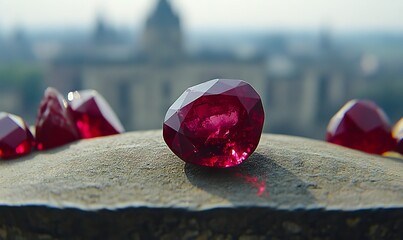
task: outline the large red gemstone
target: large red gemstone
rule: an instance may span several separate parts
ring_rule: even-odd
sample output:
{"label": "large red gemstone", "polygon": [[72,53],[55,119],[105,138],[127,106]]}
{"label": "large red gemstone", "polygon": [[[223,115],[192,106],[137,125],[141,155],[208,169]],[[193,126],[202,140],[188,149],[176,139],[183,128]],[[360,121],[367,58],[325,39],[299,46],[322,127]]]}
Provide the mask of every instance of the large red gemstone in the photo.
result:
{"label": "large red gemstone", "polygon": [[44,150],[60,146],[71,142],[80,139],[80,135],[73,119],[72,111],[63,97],[56,89],[51,88],[47,88],[45,92],[44,98],[41,103],[40,106],[36,124],[36,145],[39,150]]}
{"label": "large red gemstone", "polygon": [[34,139],[28,127],[21,117],[11,114],[1,112],[0,115],[0,158],[4,159],[8,159],[18,157],[30,153],[34,144]]}
{"label": "large red gemstone", "polygon": [[381,108],[371,101],[365,100],[351,100],[332,118],[327,128],[326,138],[328,142],[363,151],[368,153],[379,154],[395,149],[396,141],[392,138],[391,130],[388,119],[386,115]]}
{"label": "large red gemstone", "polygon": [[69,99],[76,125],[80,132],[82,138],[91,138],[110,135],[117,134],[124,132],[124,129],[118,118],[112,109],[103,97],[99,93],[94,90],[86,90],[77,92],[79,91],[69,93],[68,97]]}
{"label": "large red gemstone", "polygon": [[395,149],[395,151],[401,153],[399,154],[403,154],[403,118],[401,118],[396,124],[393,129],[393,136],[397,141],[397,145]]}
{"label": "large red gemstone", "polygon": [[163,125],[163,136],[165,141],[171,150],[184,161],[198,165],[223,168],[235,166],[241,163],[253,153],[259,143],[264,121],[264,112],[260,97],[256,91],[246,82],[239,80],[230,80],[218,79],[206,82],[187,89],[168,110]]}

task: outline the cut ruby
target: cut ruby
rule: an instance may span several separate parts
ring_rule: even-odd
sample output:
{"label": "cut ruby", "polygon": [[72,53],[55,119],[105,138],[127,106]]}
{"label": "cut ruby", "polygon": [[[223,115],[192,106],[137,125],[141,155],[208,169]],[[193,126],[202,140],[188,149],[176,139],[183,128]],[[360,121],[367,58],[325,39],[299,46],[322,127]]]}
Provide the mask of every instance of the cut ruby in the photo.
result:
{"label": "cut ruby", "polygon": [[204,166],[224,168],[235,166],[241,163],[253,153],[259,143],[264,121],[264,112],[260,97],[251,85],[241,80],[232,80],[218,79],[206,82],[187,89],[168,110],[163,125],[163,136],[165,141],[171,150],[179,157],[186,162]]}
{"label": "cut ruby", "polygon": [[9,159],[18,157],[30,153],[34,144],[34,139],[27,125],[21,117],[12,114],[1,112],[0,115],[0,158],[5,159]]}
{"label": "cut ruby", "polygon": [[116,115],[112,109],[103,97],[99,93],[94,90],[85,90],[83,91],[78,91],[69,93],[68,98],[69,99],[76,125],[80,132],[82,138],[92,138],[96,137],[112,135],[117,134],[124,132],[124,128]]}
{"label": "cut ruby", "polygon": [[396,124],[393,129],[393,136],[396,140],[397,141],[397,145],[395,149],[395,151],[401,154],[403,154],[403,118],[401,118]]}
{"label": "cut ruby", "polygon": [[351,100],[332,118],[327,128],[326,140],[329,142],[369,153],[380,154],[394,149],[396,142],[392,137],[391,130],[388,119],[386,115],[381,108],[371,101],[365,100]]}
{"label": "cut ruby", "polygon": [[39,111],[36,124],[36,145],[39,150],[44,150],[60,146],[74,141],[80,139],[80,135],[74,122],[71,109],[61,94],[55,89],[51,88],[47,88],[45,92],[44,97],[40,105]]}

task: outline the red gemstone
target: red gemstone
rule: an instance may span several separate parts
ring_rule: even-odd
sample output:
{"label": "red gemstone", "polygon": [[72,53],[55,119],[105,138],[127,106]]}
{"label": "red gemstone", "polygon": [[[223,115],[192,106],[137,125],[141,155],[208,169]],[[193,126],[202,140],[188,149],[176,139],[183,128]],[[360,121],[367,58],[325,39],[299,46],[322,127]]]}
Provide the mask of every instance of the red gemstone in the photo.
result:
{"label": "red gemstone", "polygon": [[72,111],[63,97],[56,89],[51,88],[47,88],[45,92],[44,98],[41,103],[40,106],[36,124],[36,145],[39,150],[44,150],[60,146],[74,141],[80,139],[80,135],[73,119]]}
{"label": "red gemstone", "polygon": [[264,112],[260,97],[250,84],[240,80],[232,80],[219,79],[206,82],[187,89],[168,110],[163,125],[163,136],[165,141],[171,150],[184,161],[198,165],[223,168],[235,166],[241,163],[253,153],[259,143],[264,121]]}
{"label": "red gemstone", "polygon": [[73,92],[69,93],[70,106],[71,106],[76,125],[80,132],[82,138],[92,138],[96,137],[112,135],[117,134],[124,132],[124,129],[118,118],[112,109],[103,97],[97,92],[93,90],[83,90],[85,91]]}
{"label": "red gemstone", "polygon": [[381,108],[371,101],[365,100],[351,100],[332,118],[327,128],[326,140],[329,142],[369,153],[377,154],[381,154],[387,151],[393,150],[397,142],[392,138],[391,130],[388,119],[386,115]]}
{"label": "red gemstone", "polygon": [[18,157],[30,153],[34,144],[34,139],[27,125],[21,117],[12,114],[1,112],[0,115],[0,158],[4,159],[8,159]]}
{"label": "red gemstone", "polygon": [[396,140],[397,141],[397,145],[395,149],[395,151],[401,154],[403,154],[403,118],[401,118],[396,124],[393,129],[393,136]]}

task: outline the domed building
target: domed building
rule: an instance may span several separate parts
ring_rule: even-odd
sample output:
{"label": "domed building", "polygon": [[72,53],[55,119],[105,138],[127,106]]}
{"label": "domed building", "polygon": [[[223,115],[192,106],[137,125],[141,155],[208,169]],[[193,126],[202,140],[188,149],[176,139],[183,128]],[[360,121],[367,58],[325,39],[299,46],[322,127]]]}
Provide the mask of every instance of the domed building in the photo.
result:
{"label": "domed building", "polygon": [[[158,0],[152,12],[145,22],[144,28],[139,46],[130,48],[125,48],[118,44],[114,44],[103,34],[97,34],[108,40],[109,45],[102,41],[94,40],[94,44],[86,47],[83,51],[74,51],[68,50],[52,63],[48,77],[48,85],[58,87],[62,93],[78,89],[94,89],[98,91],[106,98],[118,115],[128,130],[137,130],[161,128],[163,119],[167,109],[186,88],[205,81],[217,78],[230,78],[247,80],[259,91],[264,99],[265,77],[264,62],[260,59],[239,59],[234,57],[211,54],[207,56],[190,56],[185,51],[180,17],[175,11],[168,0]],[[97,42],[104,43],[100,46]]]}
{"label": "domed building", "polygon": [[190,54],[186,51],[184,35],[180,16],[168,0],[157,0],[155,7],[145,21],[143,30],[140,37],[123,41],[101,14],[98,18],[91,42],[86,45],[73,48],[68,47],[51,63],[47,77],[47,85],[57,87],[62,93],[79,89],[94,89],[100,92],[108,101],[121,119],[127,130],[140,130],[161,128],[164,115],[171,104],[189,87],[215,78],[240,79],[250,82],[260,94],[266,110],[266,119],[264,130],[276,133],[284,133],[319,138],[323,138],[326,125],[331,116],[345,101],[362,87],[362,77],[354,67],[350,60],[346,61],[332,48],[329,33],[322,34],[317,49],[308,54],[291,53],[287,50],[284,40],[275,38],[265,44],[271,48],[269,56],[250,55],[240,57],[234,53],[211,51],[203,51],[197,54]]}
{"label": "domed building", "polygon": [[148,60],[155,62],[164,63],[183,60],[182,59],[184,53],[182,41],[183,36],[182,35],[181,23],[178,15],[176,14],[167,0],[160,0],[157,5],[152,14],[150,15],[145,24],[145,29],[143,33],[142,50]]}

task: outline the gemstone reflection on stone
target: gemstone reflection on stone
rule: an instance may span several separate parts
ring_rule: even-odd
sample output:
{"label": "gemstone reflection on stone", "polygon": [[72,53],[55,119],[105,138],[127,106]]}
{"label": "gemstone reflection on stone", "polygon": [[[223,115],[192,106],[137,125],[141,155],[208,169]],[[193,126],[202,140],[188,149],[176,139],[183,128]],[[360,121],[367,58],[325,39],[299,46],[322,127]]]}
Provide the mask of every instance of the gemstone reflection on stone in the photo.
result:
{"label": "gemstone reflection on stone", "polygon": [[117,134],[124,132],[124,128],[116,115],[110,106],[107,102],[99,93],[94,90],[83,90],[69,93],[68,98],[72,109],[75,122],[77,127],[80,132],[82,138],[92,138],[96,137],[112,135]]}
{"label": "gemstone reflection on stone", "polygon": [[18,157],[30,153],[34,144],[34,139],[27,125],[21,117],[11,114],[3,112],[0,112],[0,159],[9,159]]}
{"label": "gemstone reflection on stone", "polygon": [[60,146],[74,141],[80,139],[80,135],[73,119],[72,111],[63,97],[55,88],[47,88],[45,92],[44,97],[40,105],[39,111],[36,124],[36,145],[38,150],[44,150]]}
{"label": "gemstone reflection on stone", "polygon": [[394,149],[396,142],[392,136],[388,118],[381,108],[377,106],[374,102],[366,100],[351,100],[331,119],[327,128],[326,140],[329,142],[369,153],[380,154]]}
{"label": "gemstone reflection on stone", "polygon": [[166,114],[163,126],[163,136],[165,141],[171,150],[179,157],[186,162],[204,166],[222,168],[235,166],[241,163],[249,157],[255,150],[259,142],[262,131],[264,120],[264,111],[260,97],[253,87],[244,81],[240,80],[216,79],[197,85],[186,90],[173,104],[169,109]]}

